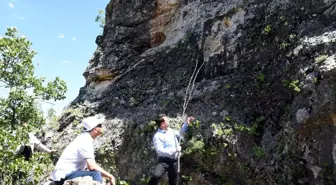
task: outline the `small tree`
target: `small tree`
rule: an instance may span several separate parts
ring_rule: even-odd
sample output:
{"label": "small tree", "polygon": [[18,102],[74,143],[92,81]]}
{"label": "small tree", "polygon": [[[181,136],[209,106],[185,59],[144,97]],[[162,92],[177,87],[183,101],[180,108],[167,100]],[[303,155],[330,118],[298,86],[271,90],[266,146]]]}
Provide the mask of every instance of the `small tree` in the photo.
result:
{"label": "small tree", "polygon": [[53,120],[56,116],[56,112],[53,108],[49,108],[51,109],[48,109],[47,113],[47,117],[48,121],[49,121]]}
{"label": "small tree", "polygon": [[104,17],[105,15],[105,14],[104,10],[100,10],[99,9],[98,14],[95,19],[95,22],[98,22],[100,27],[103,28],[104,27],[106,22]]}
{"label": "small tree", "polygon": [[[1,87],[7,91],[9,95],[0,98],[0,175],[0,180],[6,184],[36,184],[42,174],[42,170],[46,162],[50,162],[45,155],[33,156],[31,161],[26,161],[21,158],[14,156],[15,148],[20,144],[27,143],[27,132],[38,129],[46,122],[41,111],[36,104],[37,101],[60,100],[64,99],[67,90],[66,83],[58,77],[54,80],[49,82],[45,82],[45,78],[35,76],[34,71],[34,66],[32,60],[37,53],[31,49],[31,43],[27,38],[20,36],[15,28],[8,28],[4,37],[0,37],[0,79]],[[22,127],[23,122],[29,122],[29,127]],[[28,182],[26,179],[36,177]],[[34,171],[34,175],[30,174]]]}

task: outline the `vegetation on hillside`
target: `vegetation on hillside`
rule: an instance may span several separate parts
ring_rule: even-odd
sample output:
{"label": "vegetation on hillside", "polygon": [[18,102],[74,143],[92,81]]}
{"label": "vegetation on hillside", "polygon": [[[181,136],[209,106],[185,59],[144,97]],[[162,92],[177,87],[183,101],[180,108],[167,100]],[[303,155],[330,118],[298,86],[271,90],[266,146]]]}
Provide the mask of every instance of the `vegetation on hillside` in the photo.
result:
{"label": "vegetation on hillside", "polygon": [[[36,184],[44,174],[43,171],[51,162],[49,157],[45,154],[35,152],[32,158],[28,161],[19,156],[13,156],[17,146],[21,144],[27,144],[28,140],[28,132],[33,132],[41,129],[41,128],[46,121],[41,110],[36,102],[55,101],[65,99],[65,94],[67,90],[66,83],[57,76],[53,81],[46,82],[45,78],[35,76],[34,71],[33,58],[37,53],[31,49],[32,43],[26,38],[20,35],[15,28],[8,28],[4,36],[0,38],[0,83],[2,94],[0,98],[0,176],[0,182],[4,182],[4,184]],[[22,123],[28,123],[28,127],[24,127]],[[51,110],[50,115],[53,114]]]}

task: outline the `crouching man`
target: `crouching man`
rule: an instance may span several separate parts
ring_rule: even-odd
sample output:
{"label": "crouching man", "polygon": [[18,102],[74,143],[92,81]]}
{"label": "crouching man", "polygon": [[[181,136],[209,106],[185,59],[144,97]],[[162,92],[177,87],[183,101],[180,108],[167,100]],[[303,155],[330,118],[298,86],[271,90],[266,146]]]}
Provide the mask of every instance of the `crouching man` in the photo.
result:
{"label": "crouching man", "polygon": [[[110,181],[110,185],[116,185],[114,176],[109,173],[97,165],[95,161],[93,142],[96,137],[102,134],[103,130],[102,125],[104,118],[92,117],[88,117],[82,121],[85,131],[76,137],[65,149],[61,155],[58,161],[52,174],[52,178],[56,185],[62,185],[66,180],[73,179],[77,177],[91,176],[94,181],[104,182],[102,177],[107,177]],[[86,167],[89,171],[85,171]]]}

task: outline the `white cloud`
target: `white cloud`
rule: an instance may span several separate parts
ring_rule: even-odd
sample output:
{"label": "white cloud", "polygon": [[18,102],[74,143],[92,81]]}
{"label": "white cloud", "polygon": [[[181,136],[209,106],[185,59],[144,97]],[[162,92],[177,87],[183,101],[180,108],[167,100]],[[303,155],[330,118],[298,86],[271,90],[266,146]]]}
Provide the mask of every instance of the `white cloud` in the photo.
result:
{"label": "white cloud", "polygon": [[16,19],[25,20],[25,18],[21,16],[15,15],[12,16]]}
{"label": "white cloud", "polygon": [[72,64],[72,62],[71,61],[63,60],[62,62],[65,64]]}
{"label": "white cloud", "polygon": [[10,2],[8,5],[10,8],[14,8],[14,4]]}
{"label": "white cloud", "polygon": [[76,37],[72,37],[72,40],[76,41]]}
{"label": "white cloud", "polygon": [[64,34],[60,33],[61,34],[57,37],[60,38],[61,38],[61,39],[65,37]]}

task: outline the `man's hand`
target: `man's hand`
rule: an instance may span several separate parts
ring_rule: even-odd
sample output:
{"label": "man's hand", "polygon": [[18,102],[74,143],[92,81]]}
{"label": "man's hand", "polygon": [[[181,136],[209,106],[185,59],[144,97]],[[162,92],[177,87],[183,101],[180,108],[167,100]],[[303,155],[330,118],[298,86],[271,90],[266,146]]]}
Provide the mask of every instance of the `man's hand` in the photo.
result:
{"label": "man's hand", "polygon": [[181,146],[177,146],[176,151],[177,152],[181,152]]}
{"label": "man's hand", "polygon": [[56,150],[54,149],[48,151],[49,154],[53,154],[56,153]]}
{"label": "man's hand", "polygon": [[181,146],[177,146],[176,148],[176,152],[174,154],[176,158],[180,156],[181,154]]}
{"label": "man's hand", "polygon": [[195,119],[195,118],[191,116],[192,117],[188,117],[186,121],[189,126]]}
{"label": "man's hand", "polygon": [[115,180],[115,179],[112,175],[110,178],[110,185],[116,185]]}

